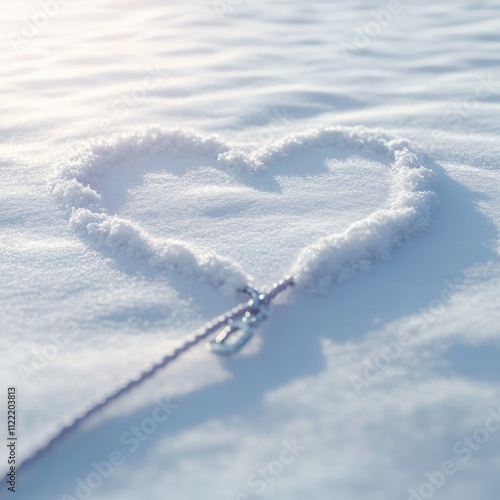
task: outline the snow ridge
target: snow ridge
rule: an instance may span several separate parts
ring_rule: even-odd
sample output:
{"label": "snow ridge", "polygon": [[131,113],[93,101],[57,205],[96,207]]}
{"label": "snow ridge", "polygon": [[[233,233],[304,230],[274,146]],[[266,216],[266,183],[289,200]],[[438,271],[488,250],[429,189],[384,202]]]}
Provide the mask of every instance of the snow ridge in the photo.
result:
{"label": "snow ridge", "polygon": [[421,164],[419,156],[413,152],[405,140],[393,137],[378,129],[372,130],[361,127],[343,127],[327,126],[291,136],[251,153],[233,149],[217,136],[205,136],[179,129],[169,130],[149,128],[141,132],[93,142],[80,155],[70,158],[57,167],[51,186],[53,192],[69,213],[71,227],[86,234],[102,245],[123,251],[129,255],[147,259],[153,266],[175,270],[185,275],[193,275],[213,285],[232,292],[243,287],[252,280],[237,264],[222,256],[199,249],[188,243],[174,238],[156,238],[133,222],[108,213],[94,183],[107,167],[124,159],[136,156],[202,154],[223,169],[257,170],[272,167],[272,163],[292,157],[298,152],[313,148],[336,147],[381,154],[390,160],[393,176],[389,206],[374,213],[364,220],[353,223],[343,233],[326,235],[302,250],[292,267],[291,274],[300,288],[321,290],[333,283],[342,282],[353,272],[365,269],[374,263],[387,259],[393,249],[417,232],[426,228],[437,199],[433,186],[433,172]]}

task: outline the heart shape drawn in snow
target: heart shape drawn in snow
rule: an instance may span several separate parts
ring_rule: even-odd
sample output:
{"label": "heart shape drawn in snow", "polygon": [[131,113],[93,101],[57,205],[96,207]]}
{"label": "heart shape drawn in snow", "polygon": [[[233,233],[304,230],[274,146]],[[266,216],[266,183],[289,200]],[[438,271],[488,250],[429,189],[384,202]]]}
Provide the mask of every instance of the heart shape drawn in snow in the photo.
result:
{"label": "heart shape drawn in snow", "polygon": [[282,160],[310,149],[333,147],[382,155],[389,161],[391,174],[391,190],[387,207],[376,211],[362,220],[353,223],[341,233],[327,234],[306,246],[300,251],[290,271],[297,285],[320,290],[330,283],[340,281],[353,272],[388,258],[392,250],[414,233],[425,229],[437,199],[433,187],[433,172],[422,165],[418,155],[413,152],[405,140],[390,136],[379,130],[370,130],[363,127],[341,127],[327,126],[287,137],[276,143],[251,153],[232,148],[215,135],[208,137],[185,131],[150,128],[143,132],[114,138],[93,143],[80,154],[59,166],[51,188],[69,212],[71,227],[87,234],[106,246],[124,250],[129,254],[145,258],[154,266],[172,269],[187,275],[195,275],[212,284],[232,291],[243,288],[252,281],[238,264],[223,256],[199,249],[187,242],[172,238],[157,238],[133,222],[108,212],[101,193],[97,190],[96,181],[110,166],[127,159],[152,155],[167,155],[178,157],[194,154],[208,158],[222,170],[262,170],[278,160]]}

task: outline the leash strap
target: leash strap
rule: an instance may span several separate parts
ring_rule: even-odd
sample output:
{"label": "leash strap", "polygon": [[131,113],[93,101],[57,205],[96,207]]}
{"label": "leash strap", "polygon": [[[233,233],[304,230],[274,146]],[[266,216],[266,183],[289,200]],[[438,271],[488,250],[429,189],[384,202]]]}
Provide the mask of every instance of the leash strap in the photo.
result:
{"label": "leash strap", "polygon": [[107,405],[153,376],[161,369],[170,364],[192,348],[224,327],[222,331],[206,344],[206,349],[217,354],[228,355],[235,353],[249,341],[256,327],[266,319],[270,312],[271,301],[282,292],[294,284],[294,278],[290,277],[274,284],[269,293],[260,293],[248,286],[243,291],[251,296],[248,302],[239,305],[205,325],[172,352],[148,369],[87,410],[67,425],[61,428],[58,433],[22,462],[17,470],[24,468],[46,454],[66,436],[79,428],[82,423]]}

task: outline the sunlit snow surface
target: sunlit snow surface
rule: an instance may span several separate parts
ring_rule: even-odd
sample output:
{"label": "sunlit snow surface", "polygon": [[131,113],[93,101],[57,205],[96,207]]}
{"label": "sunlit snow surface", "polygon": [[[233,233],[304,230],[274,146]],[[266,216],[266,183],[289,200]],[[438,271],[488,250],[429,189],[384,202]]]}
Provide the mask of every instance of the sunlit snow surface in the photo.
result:
{"label": "sunlit snow surface", "polygon": [[[93,235],[71,209],[90,205],[81,190],[60,192],[61,183],[78,177],[71,169],[90,150],[122,141],[121,158],[84,180],[98,193],[101,212],[128,222],[153,241],[180,240],[198,255],[217,255],[216,283],[227,261],[238,270],[232,273],[265,288],[294,268],[299,255],[322,236],[345,233],[355,223],[385,212],[403,191],[386,155],[350,147],[293,150],[263,168],[252,160],[261,151],[278,151],[280,141],[326,127],[368,127],[370,137],[404,137],[425,168],[433,172],[431,187],[411,186],[437,196],[399,199],[422,215],[421,231],[406,231],[409,226],[392,225],[390,255],[383,255],[373,238],[350,239],[349,255],[368,255],[368,265],[320,287],[302,287],[281,299],[260,332],[236,359],[220,360],[200,347],[104,411],[18,476],[16,498],[26,500],[85,498],[100,500],[177,499],[385,499],[428,498],[461,500],[498,498],[500,455],[500,375],[499,148],[500,42],[498,30],[499,4],[494,1],[402,2],[386,22],[379,12],[396,4],[372,1],[250,2],[177,1],[129,0],[42,2],[23,0],[5,5],[0,16],[0,87],[3,105],[0,120],[0,315],[3,360],[0,375],[4,389],[15,384],[18,391],[18,459],[28,456],[67,422],[152,364],[196,329],[245,298],[194,273],[188,277]],[[234,153],[224,164],[184,149],[169,158],[151,147],[155,130],[179,136],[215,137]],[[95,471],[115,450],[123,458],[110,474]],[[177,405],[164,422],[156,422],[158,399]],[[146,137],[144,151],[126,149],[129,134]],[[133,425],[152,432],[133,442]],[[300,451],[283,452],[295,442]]]}

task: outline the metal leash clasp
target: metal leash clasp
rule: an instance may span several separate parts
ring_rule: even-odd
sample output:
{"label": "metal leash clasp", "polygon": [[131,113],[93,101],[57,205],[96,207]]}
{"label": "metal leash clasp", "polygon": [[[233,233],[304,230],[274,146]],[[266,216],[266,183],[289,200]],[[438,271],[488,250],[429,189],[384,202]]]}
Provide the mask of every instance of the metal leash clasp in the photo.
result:
{"label": "metal leash clasp", "polygon": [[253,334],[253,330],[263,321],[267,318],[270,312],[270,295],[265,293],[260,293],[252,288],[247,287],[244,291],[252,296],[247,304],[248,309],[241,318],[230,321],[226,327],[213,339],[206,343],[206,349],[214,353],[221,355],[229,355],[235,353],[240,349],[249,341]]}

